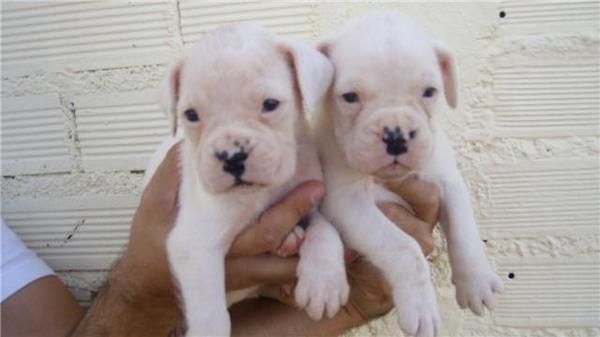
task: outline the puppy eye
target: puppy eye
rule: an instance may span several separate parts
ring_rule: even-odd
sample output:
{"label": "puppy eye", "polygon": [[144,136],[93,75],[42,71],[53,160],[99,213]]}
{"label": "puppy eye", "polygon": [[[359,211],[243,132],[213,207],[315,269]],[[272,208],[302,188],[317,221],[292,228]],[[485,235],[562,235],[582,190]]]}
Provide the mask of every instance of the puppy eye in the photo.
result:
{"label": "puppy eye", "polygon": [[269,99],[264,100],[262,108],[262,112],[264,113],[268,113],[273,111],[276,110],[280,103],[278,100],[269,98]]}
{"label": "puppy eye", "polygon": [[194,109],[189,109],[185,111],[184,114],[187,120],[191,122],[195,122],[199,121],[199,117],[197,113]]}
{"label": "puppy eye", "polygon": [[343,99],[348,103],[355,103],[359,102],[359,98],[357,94],[354,92],[350,92],[342,95]]}
{"label": "puppy eye", "polygon": [[437,91],[438,90],[432,87],[427,87],[423,93],[423,97],[426,98],[430,98],[434,96]]}

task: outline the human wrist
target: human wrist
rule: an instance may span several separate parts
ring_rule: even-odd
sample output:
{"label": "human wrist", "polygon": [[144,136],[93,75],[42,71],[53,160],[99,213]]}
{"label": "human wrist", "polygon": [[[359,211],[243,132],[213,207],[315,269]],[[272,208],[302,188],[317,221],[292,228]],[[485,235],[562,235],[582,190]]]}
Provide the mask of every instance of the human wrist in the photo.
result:
{"label": "human wrist", "polygon": [[170,292],[152,286],[152,282],[146,281],[140,283],[140,279],[144,279],[144,275],[133,277],[139,274],[139,268],[134,268],[122,259],[117,262],[109,275],[106,283],[84,317],[79,323],[72,336],[131,336],[168,335],[173,329],[177,327],[182,315],[177,304],[176,296]]}
{"label": "human wrist", "polygon": [[367,300],[364,300],[359,302],[351,297],[346,304],[342,308],[340,311],[345,317],[346,322],[353,327],[357,327],[368,323],[373,320],[381,317],[387,314],[393,307],[391,299],[387,297],[377,298],[371,297]]}
{"label": "human wrist", "polygon": [[135,273],[135,268],[129,262],[126,255],[119,260],[118,260],[108,275],[105,285],[98,297],[102,296],[111,300],[111,302],[124,306],[128,306],[137,301],[136,298],[139,297],[140,287],[143,284],[140,280],[129,276],[133,273]]}
{"label": "human wrist", "polygon": [[356,308],[350,300],[346,305],[344,305],[338,313],[341,317],[338,319],[345,324],[351,326],[351,328],[363,325],[369,321],[369,317],[368,317],[361,311]]}
{"label": "human wrist", "polygon": [[362,325],[368,322],[369,319],[365,318],[358,313],[347,308],[347,306],[344,306],[337,315],[340,315],[339,320],[341,325],[343,325],[348,329],[354,328]]}
{"label": "human wrist", "polygon": [[360,326],[368,322],[370,320],[363,315],[352,305],[351,305],[349,301],[346,305],[341,308],[338,312],[332,319],[333,323],[337,328],[338,331],[343,332]]}

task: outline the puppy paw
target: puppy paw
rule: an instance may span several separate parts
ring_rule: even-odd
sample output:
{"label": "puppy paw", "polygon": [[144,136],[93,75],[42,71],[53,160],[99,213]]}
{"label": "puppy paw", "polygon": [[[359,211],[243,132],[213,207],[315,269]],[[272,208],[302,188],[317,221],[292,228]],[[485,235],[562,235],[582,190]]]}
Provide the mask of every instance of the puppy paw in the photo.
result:
{"label": "puppy paw", "polygon": [[397,315],[400,327],[407,335],[417,337],[434,337],[438,335],[440,328],[440,316],[435,291],[431,283],[427,282],[425,285],[416,287],[406,287],[398,289],[394,289],[394,300],[397,311]]}
{"label": "puppy paw", "polygon": [[277,251],[277,255],[282,257],[286,257],[297,254],[303,241],[305,236],[305,232],[303,228],[299,226],[295,226],[295,227],[286,237],[281,245]]}
{"label": "puppy paw", "polygon": [[496,303],[495,294],[502,291],[503,285],[501,280],[488,265],[480,268],[474,268],[467,272],[458,272],[453,275],[453,282],[456,288],[456,300],[461,308],[468,308],[474,313],[479,316],[483,315],[485,306],[488,310],[493,310]]}
{"label": "puppy paw", "polygon": [[347,281],[343,257],[331,256],[314,254],[301,256],[297,271],[298,281],[295,290],[295,300],[300,308],[304,308],[310,317],[315,320],[320,320],[325,312],[329,318],[333,317],[348,300],[350,288]]}

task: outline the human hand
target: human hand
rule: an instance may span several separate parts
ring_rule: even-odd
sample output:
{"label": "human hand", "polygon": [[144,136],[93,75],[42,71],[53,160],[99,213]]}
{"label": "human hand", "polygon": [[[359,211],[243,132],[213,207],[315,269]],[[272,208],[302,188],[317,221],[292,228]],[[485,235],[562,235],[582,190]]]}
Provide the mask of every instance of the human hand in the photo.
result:
{"label": "human hand", "polygon": [[[245,229],[234,241],[226,259],[226,290],[232,290],[241,289],[257,285],[274,284],[282,284],[291,282],[295,279],[298,260],[297,254],[300,247],[301,240],[291,244],[287,237],[295,228],[302,218],[308,216],[323,197],[325,192],[324,185],[317,181],[309,181],[301,184],[280,201],[262,214],[256,222]],[[280,256],[282,248],[285,248],[285,255],[293,256],[285,258]]]}
{"label": "human hand", "polygon": [[[393,203],[382,203],[378,205],[383,213],[402,230],[413,237],[418,242],[427,257],[434,249],[432,234],[434,228],[438,220],[440,208],[440,190],[436,184],[425,181],[415,176],[400,182],[391,181],[385,184],[388,189],[397,194],[410,204],[414,211],[414,215],[403,207]],[[348,278],[351,286],[350,298],[344,309],[358,324],[362,324],[373,318],[381,316],[393,308],[392,289],[384,278],[381,271],[362,257],[358,257],[347,265]]]}
{"label": "human hand", "polygon": [[[382,203],[378,205],[386,216],[400,228],[418,241],[425,255],[429,255],[434,249],[432,235],[433,229],[438,220],[440,201],[440,191],[436,184],[430,183],[416,177],[412,177],[401,182],[390,182],[385,185],[389,190],[399,195],[410,204],[414,211],[414,215],[403,207],[393,203]],[[371,319],[387,313],[393,306],[391,288],[384,278],[380,270],[365,259],[357,256],[354,252],[347,250],[347,267],[348,278],[351,288],[351,292],[349,300],[340,314],[349,316],[351,321],[356,325],[360,325]],[[280,288],[279,295],[280,299],[289,304],[294,305],[292,286],[285,285]]]}
{"label": "human hand", "polygon": [[[107,283],[74,331],[73,336],[166,336],[181,328],[182,317],[177,300],[176,290],[169,267],[166,250],[166,239],[174,224],[178,209],[177,197],[179,188],[178,144],[169,150],[142,194],[140,203],[133,217],[128,247],[109,275]],[[299,186],[282,200],[264,213],[256,223],[248,226],[233,243],[226,261],[227,289],[232,290],[260,284],[294,279],[297,261],[293,258],[289,260],[265,254],[270,251],[280,251],[282,247],[289,254],[293,254],[299,244],[290,246],[288,240],[281,244],[301,218],[312,210],[313,206],[324,196],[323,183],[312,181]]]}
{"label": "human hand", "polygon": [[[125,303],[137,311],[136,316],[143,317],[145,324],[150,324],[153,317],[161,317],[155,321],[163,325],[153,332],[174,328],[182,317],[177,301],[176,290],[169,267],[166,250],[166,239],[175,222],[178,210],[177,196],[180,182],[178,163],[178,145],[175,145],[167,154],[143,192],[140,203],[133,218],[128,246],[123,256],[114,267],[109,277],[109,288],[111,292],[104,297],[123,299]],[[257,222],[248,226],[234,241],[226,259],[226,287],[228,291],[269,283],[290,282],[295,278],[297,258],[282,258],[269,253],[278,250],[284,240],[301,218],[309,214],[324,195],[323,183],[312,181],[300,185],[279,202],[263,213]],[[287,254],[295,254],[299,247],[287,246]]]}
{"label": "human hand", "polygon": [[414,215],[405,208],[396,204],[388,202],[381,203],[378,205],[384,214],[406,233],[410,235],[418,242],[426,256],[430,255],[434,249],[432,233],[435,226],[439,220],[441,192],[437,184],[423,180],[416,176],[412,176],[400,182],[396,181],[389,181],[385,183],[385,187],[402,197],[413,209]]}

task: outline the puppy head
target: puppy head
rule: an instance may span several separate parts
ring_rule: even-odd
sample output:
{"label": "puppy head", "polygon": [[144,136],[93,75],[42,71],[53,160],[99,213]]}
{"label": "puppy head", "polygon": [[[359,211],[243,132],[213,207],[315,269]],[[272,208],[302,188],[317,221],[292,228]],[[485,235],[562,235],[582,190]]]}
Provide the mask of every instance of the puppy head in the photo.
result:
{"label": "puppy head", "polygon": [[451,107],[456,107],[456,91],[454,61],[451,52],[441,43],[434,40],[418,29],[410,19],[396,13],[374,13],[356,21],[345,31],[320,44],[319,49],[330,58],[335,68],[335,78],[329,98],[336,138],[349,164],[357,170],[387,178],[398,177],[424,167],[433,154],[433,129],[431,123],[432,114],[442,101],[444,96]]}
{"label": "puppy head", "polygon": [[296,167],[298,120],[303,117],[303,107],[312,108],[330,84],[333,74],[332,65],[322,54],[298,42],[277,42],[269,33],[256,26],[245,24],[218,29],[205,35],[202,40],[186,51],[182,59],[170,67],[161,87],[161,104],[168,116],[174,133],[179,123],[184,129],[186,163],[190,163],[202,184],[210,193],[220,193],[242,186],[266,187],[280,185],[292,177]]}

